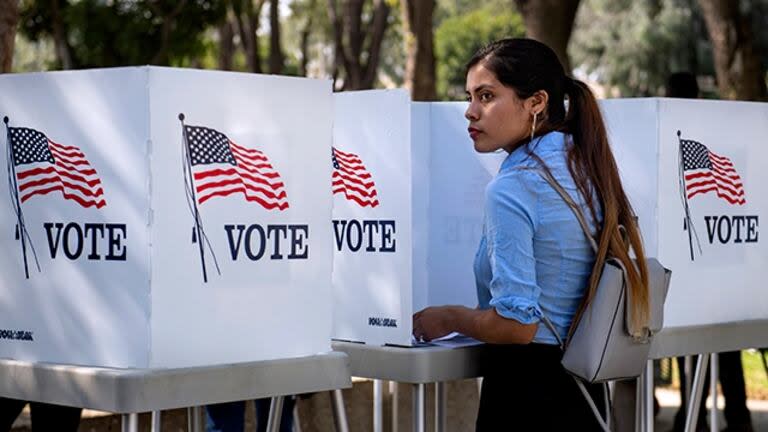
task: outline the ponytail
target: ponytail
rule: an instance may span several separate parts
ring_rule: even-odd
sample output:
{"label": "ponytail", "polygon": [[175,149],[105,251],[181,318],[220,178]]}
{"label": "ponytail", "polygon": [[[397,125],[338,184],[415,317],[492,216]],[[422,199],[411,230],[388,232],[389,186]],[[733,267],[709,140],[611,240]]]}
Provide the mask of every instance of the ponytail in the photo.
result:
{"label": "ponytail", "polygon": [[[572,135],[574,144],[569,152],[569,169],[592,214],[594,220],[598,220],[593,194],[597,196],[602,212],[603,221],[601,230],[598,234],[598,250],[587,292],[574,318],[571,332],[595,294],[603,266],[608,256],[617,258],[626,267],[629,292],[629,304],[633,308],[631,328],[640,329],[646,327],[649,317],[648,271],[644,259],[645,254],[635,216],[621,182],[616,163],[609,145],[606,129],[596,99],[586,83],[565,76],[564,90],[568,97],[569,105],[563,127]],[[638,259],[634,261],[630,256],[630,247]]]}

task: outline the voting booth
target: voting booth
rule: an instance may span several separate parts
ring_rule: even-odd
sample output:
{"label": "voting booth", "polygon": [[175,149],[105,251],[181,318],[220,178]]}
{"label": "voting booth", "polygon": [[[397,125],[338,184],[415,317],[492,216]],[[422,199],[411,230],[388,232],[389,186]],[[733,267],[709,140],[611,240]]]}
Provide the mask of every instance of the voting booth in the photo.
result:
{"label": "voting booth", "polygon": [[761,236],[760,223],[768,210],[768,196],[762,188],[768,181],[768,172],[763,168],[768,156],[768,103],[647,98],[600,101],[623,182],[639,219],[647,255],[656,257],[673,272],[670,289],[665,306],[665,328],[688,327],[763,319],[768,319],[768,293],[764,285],[768,277],[768,245]]}
{"label": "voting booth", "polygon": [[411,345],[412,314],[429,305],[452,304],[476,305],[472,262],[481,234],[485,186],[498,170],[504,154],[481,155],[475,152],[466,130],[465,103],[411,103],[405,90],[340,92],[334,95],[333,208],[334,263],[333,278],[334,300],[334,338],[376,344]]}
{"label": "voting booth", "polygon": [[113,367],[183,367],[304,356],[330,350],[331,322],[331,195],[327,192],[331,171],[328,155],[332,140],[332,93],[329,81],[247,74],[147,67],[12,75],[0,76],[0,115],[7,118],[2,133],[3,163],[8,169],[8,185],[0,193],[0,248],[0,358]]}
{"label": "voting booth", "polygon": [[[507,153],[477,155],[466,132],[465,103],[407,103],[407,95],[400,91],[366,91],[335,95],[334,144],[348,163],[351,157],[362,166],[371,186],[362,192],[377,193],[367,206],[349,200],[337,189],[334,198],[334,338],[378,344],[410,345],[411,314],[427,306],[449,304],[476,305],[476,297],[472,264],[481,232],[485,188]],[[640,223],[646,252],[674,271],[665,311],[665,327],[688,327],[768,318],[768,298],[760,282],[767,278],[768,251],[760,237],[760,219],[768,203],[759,186],[768,180],[759,166],[768,156],[762,144],[768,136],[768,104],[742,102],[663,99],[613,99],[600,102],[621,176]]]}

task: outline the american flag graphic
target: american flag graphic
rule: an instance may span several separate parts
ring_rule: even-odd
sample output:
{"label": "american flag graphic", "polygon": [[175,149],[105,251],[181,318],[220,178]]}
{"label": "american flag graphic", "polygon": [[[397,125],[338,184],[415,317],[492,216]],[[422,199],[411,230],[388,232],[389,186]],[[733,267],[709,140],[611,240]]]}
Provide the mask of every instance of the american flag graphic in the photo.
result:
{"label": "american flag graphic", "polygon": [[279,172],[273,167],[268,158],[263,152],[238,145],[221,132],[207,127],[184,125],[198,204],[202,204],[215,197],[224,197],[240,192],[247,201],[258,203],[267,210],[277,209],[281,211],[289,207],[286,193]]}
{"label": "american flag graphic", "polygon": [[85,208],[92,207],[103,208],[106,204],[100,178],[83,153],[78,147],[61,145],[49,139],[44,133],[30,128],[18,127],[9,127],[8,130],[14,166],[24,168],[16,170],[19,198],[21,204],[37,195],[44,195],[58,191],[65,199],[73,201]]}
{"label": "american flag graphic", "polygon": [[680,139],[680,144],[686,197],[689,199],[697,195],[713,192],[720,198],[734,205],[742,205],[746,203],[742,181],[733,164],[729,158],[712,152],[704,145],[696,141]]}
{"label": "american flag graphic", "polygon": [[356,154],[344,152],[333,147],[332,152],[332,162],[333,166],[332,183],[332,188],[333,194],[342,193],[346,199],[354,202],[363,207],[369,206],[375,209],[379,204],[375,184],[370,173],[366,169],[361,159]]}

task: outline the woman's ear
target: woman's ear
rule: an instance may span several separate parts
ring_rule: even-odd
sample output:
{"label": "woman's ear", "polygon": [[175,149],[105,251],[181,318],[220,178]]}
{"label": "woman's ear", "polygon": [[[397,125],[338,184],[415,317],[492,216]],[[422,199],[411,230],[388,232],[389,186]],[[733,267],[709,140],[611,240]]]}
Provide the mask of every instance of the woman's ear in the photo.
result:
{"label": "woman's ear", "polygon": [[545,114],[547,106],[548,100],[548,93],[544,90],[539,90],[527,99],[526,100],[526,104],[529,111],[532,116],[535,112],[540,115]]}

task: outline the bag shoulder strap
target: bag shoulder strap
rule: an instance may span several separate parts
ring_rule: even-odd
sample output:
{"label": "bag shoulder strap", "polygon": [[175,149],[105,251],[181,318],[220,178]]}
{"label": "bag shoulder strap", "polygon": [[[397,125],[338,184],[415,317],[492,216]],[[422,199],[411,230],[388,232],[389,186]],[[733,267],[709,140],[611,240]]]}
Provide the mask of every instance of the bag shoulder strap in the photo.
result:
{"label": "bag shoulder strap", "polygon": [[547,169],[529,168],[521,168],[523,169],[532,170],[537,172],[542,178],[550,184],[555,191],[559,194],[575,215],[585,234],[594,252],[597,253],[598,249],[598,244],[588,224],[584,215],[579,206],[570,195]]}
{"label": "bag shoulder strap", "polygon": [[[596,420],[597,420],[604,432],[610,432],[610,411],[611,413],[609,391],[607,382],[603,384],[603,389],[605,401],[606,414],[604,419],[601,414],[594,400],[588,391],[582,380],[577,377],[572,375],[572,377],[588,404]],[[542,314],[542,319],[545,324],[554,335],[562,351],[565,352],[565,344],[553,324],[546,315]]]}
{"label": "bag shoulder strap", "polygon": [[[548,170],[533,168],[523,168],[537,171],[558,193],[564,201],[571,209],[579,222],[594,252],[598,253],[598,244],[590,230],[585,217],[578,205]],[[606,432],[610,432],[611,428],[610,421],[610,411],[611,413],[609,391],[607,383],[603,383],[603,390],[605,402],[606,415],[604,419],[583,382],[578,378],[573,376],[574,380],[589,406],[595,418],[601,427]],[[554,335],[563,353],[566,348],[565,342],[563,341],[554,325],[546,315],[542,314],[541,318],[546,326]]]}

